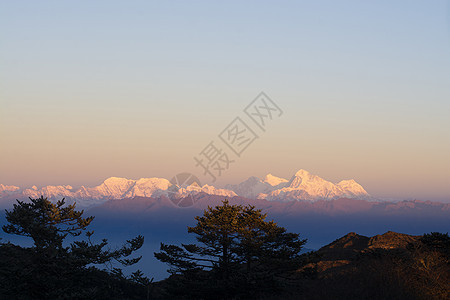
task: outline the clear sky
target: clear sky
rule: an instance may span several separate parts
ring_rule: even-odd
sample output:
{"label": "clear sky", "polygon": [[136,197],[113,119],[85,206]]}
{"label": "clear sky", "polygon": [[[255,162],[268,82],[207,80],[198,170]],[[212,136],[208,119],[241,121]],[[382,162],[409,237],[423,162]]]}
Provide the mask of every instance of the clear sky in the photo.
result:
{"label": "clear sky", "polygon": [[218,135],[237,116],[244,118],[243,109],[262,91],[266,92],[285,113],[271,122],[266,132],[256,131],[259,136],[217,181],[219,185],[238,182],[252,175],[262,177],[268,173],[288,178],[301,168],[332,181],[352,178],[363,185],[371,195],[383,197],[450,200],[450,1],[109,1],[0,1],[0,183],[22,186],[70,184],[74,186],[99,184],[108,177],[115,176],[135,179],[143,177],[170,177],[183,171],[196,173],[204,183],[211,183],[192,159],[212,141],[219,141]]}

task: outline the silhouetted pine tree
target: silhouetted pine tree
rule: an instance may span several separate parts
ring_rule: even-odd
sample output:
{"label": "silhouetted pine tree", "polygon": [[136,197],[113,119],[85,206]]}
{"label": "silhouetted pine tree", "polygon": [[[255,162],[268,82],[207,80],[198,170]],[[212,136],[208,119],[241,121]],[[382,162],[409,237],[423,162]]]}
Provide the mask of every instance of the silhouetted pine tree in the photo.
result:
{"label": "silhouetted pine tree", "polygon": [[[75,204],[65,206],[64,198],[56,203],[52,203],[43,197],[37,199],[31,199],[29,203],[18,201],[11,211],[6,211],[6,219],[9,223],[3,227],[4,232],[32,238],[35,246],[27,248],[9,243],[3,243],[0,247],[0,295],[5,298],[14,299],[123,299],[143,298],[139,294],[145,291],[143,285],[149,284],[148,279],[144,278],[140,272],[136,272],[129,280],[125,277],[120,269],[113,269],[109,271],[100,270],[92,265],[99,264],[111,264],[114,260],[125,266],[133,265],[139,261],[141,257],[130,258],[131,254],[143,246],[144,238],[140,236],[130,240],[118,250],[106,250],[107,240],[103,239],[101,243],[97,244],[92,242],[91,237],[93,233],[86,230],[95,217],[83,218],[83,211],[75,211]],[[67,245],[63,244],[65,239],[68,235],[78,237],[84,232],[87,240],[75,241]]]}
{"label": "silhouetted pine tree", "polygon": [[154,254],[157,259],[170,265],[169,272],[174,275],[173,285],[170,289],[170,294],[179,292],[178,296],[185,295],[189,297],[212,298],[224,298],[240,296],[244,297],[261,293],[272,293],[277,291],[285,280],[281,278],[286,272],[297,269],[301,265],[300,252],[306,241],[299,238],[298,234],[288,233],[285,228],[279,226],[273,221],[266,221],[267,215],[253,206],[230,205],[226,199],[222,205],[205,210],[203,216],[196,216],[197,224],[193,227],[188,227],[188,232],[196,234],[197,244],[182,244],[181,246],[161,244],[160,252]]}

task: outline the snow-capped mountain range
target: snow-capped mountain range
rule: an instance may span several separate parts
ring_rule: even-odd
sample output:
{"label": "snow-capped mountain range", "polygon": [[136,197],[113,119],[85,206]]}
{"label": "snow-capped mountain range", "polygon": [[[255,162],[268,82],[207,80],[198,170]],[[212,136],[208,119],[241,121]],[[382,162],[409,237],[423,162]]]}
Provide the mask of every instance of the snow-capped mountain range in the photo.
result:
{"label": "snow-capped mountain range", "polygon": [[41,196],[54,200],[64,197],[69,200],[76,201],[79,206],[86,207],[94,206],[113,199],[120,199],[138,197],[158,197],[163,196],[180,198],[201,193],[230,197],[239,196],[251,199],[265,199],[271,201],[279,201],[283,202],[301,200],[307,201],[330,200],[341,198],[362,199],[369,199],[370,195],[365,191],[363,187],[353,180],[344,180],[336,184],[325,180],[304,170],[300,170],[288,180],[268,174],[263,180],[253,176],[238,185],[228,185],[223,189],[208,185],[200,186],[196,183],[186,186],[178,186],[163,178],[142,178],[137,180],[115,177],[110,177],[97,187],[88,187],[82,186],[76,190],[70,185],[37,187],[26,188],[22,189],[16,186],[7,186],[0,183],[0,199],[10,199],[37,198]]}
{"label": "snow-capped mountain range", "polygon": [[241,197],[264,199],[272,201],[281,201],[304,200],[312,201],[323,200],[331,200],[340,198],[361,199],[368,199],[372,197],[365,191],[363,187],[353,180],[344,180],[336,184],[325,180],[318,176],[312,174],[305,170],[300,170],[288,180],[274,176],[269,174],[262,180],[256,177],[251,177],[245,181],[237,185],[227,185],[226,188],[234,191]]}

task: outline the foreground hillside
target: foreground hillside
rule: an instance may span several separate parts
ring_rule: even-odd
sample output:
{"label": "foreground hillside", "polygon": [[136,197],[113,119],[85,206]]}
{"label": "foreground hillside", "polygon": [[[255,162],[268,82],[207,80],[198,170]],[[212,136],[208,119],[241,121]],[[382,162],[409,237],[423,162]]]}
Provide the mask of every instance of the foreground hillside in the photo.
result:
{"label": "foreground hillside", "polygon": [[[350,233],[316,251],[304,255],[307,263],[296,271],[283,274],[283,286],[276,293],[254,296],[265,299],[450,299],[450,239],[447,234],[432,233],[421,236],[414,236],[389,231],[384,234],[371,237]],[[153,297],[163,299],[167,298],[167,291],[183,278],[175,275],[165,280],[154,284],[152,290]],[[217,299],[220,295],[205,295],[205,299]]]}
{"label": "foreground hillside", "polygon": [[318,252],[320,258],[318,262],[312,264],[317,271],[317,278],[304,282],[305,286],[304,295],[309,299],[325,299],[329,298],[338,299],[450,299],[450,267],[449,263],[450,243],[448,235],[434,233],[421,236],[414,236],[392,232],[388,232],[382,235],[377,235],[370,238],[353,233],[347,235],[322,248]]}

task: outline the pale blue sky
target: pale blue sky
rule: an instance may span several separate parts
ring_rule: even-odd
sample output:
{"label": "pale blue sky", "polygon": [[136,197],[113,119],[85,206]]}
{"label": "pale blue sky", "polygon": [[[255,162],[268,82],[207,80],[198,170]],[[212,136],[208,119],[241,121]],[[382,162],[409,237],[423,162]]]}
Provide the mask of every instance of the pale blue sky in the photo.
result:
{"label": "pale blue sky", "polygon": [[133,178],[157,176],[169,178],[182,170],[202,174],[194,165],[193,156],[203,149],[262,90],[274,99],[285,112],[244,154],[220,179],[218,183],[236,182],[253,175],[262,177],[268,172],[287,178],[301,167],[332,181],[354,178],[375,196],[450,200],[450,1],[404,1],[158,1],[0,1],[0,183],[23,186],[52,184],[95,185],[112,175]]}

